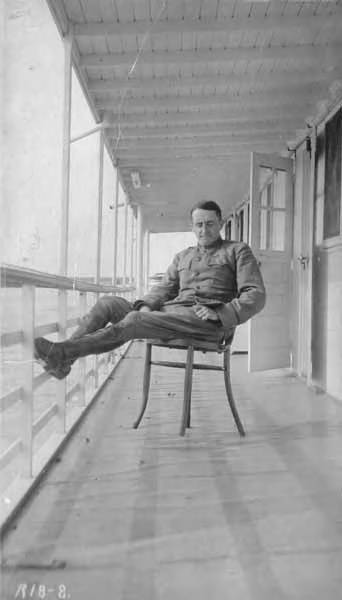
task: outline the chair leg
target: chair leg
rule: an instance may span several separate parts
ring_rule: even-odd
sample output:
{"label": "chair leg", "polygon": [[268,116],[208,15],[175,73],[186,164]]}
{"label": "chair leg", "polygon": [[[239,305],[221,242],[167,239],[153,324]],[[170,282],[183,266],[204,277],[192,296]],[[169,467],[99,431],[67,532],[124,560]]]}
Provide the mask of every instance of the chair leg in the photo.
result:
{"label": "chair leg", "polygon": [[227,396],[229,405],[236,424],[237,428],[239,432],[240,436],[244,437],[246,434],[238,413],[235,403],[232,390],[230,376],[230,353],[229,349],[224,352],[224,379]]}
{"label": "chair leg", "polygon": [[181,426],[180,431],[180,435],[184,436],[186,427],[190,427],[191,402],[192,380],[193,360],[194,354],[194,350],[192,346],[189,346],[187,350],[187,356],[185,369],[184,390],[183,408]]}
{"label": "chair leg", "polygon": [[148,343],[146,345],[145,361],[143,381],[143,397],[141,409],[140,413],[137,419],[134,423],[133,428],[137,429],[140,423],[145,412],[148,400],[149,394],[150,383],[151,371],[151,364],[152,344]]}

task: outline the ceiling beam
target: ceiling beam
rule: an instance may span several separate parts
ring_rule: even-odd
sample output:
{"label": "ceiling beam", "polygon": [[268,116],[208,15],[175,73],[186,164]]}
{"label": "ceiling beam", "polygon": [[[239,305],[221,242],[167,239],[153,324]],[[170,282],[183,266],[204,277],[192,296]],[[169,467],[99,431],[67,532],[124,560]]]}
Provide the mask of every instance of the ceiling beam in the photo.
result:
{"label": "ceiling beam", "polygon": [[[235,124],[250,123],[250,119],[261,120],[271,120],[278,121],[288,119],[290,114],[295,119],[303,119],[303,106],[300,104],[291,106],[291,113],[289,113],[289,105],[281,103],[271,106],[263,103],[257,106],[252,106],[245,109],[241,106],[236,108],[226,107],[222,110],[218,109],[214,111],[203,110],[182,112],[144,113],[131,113],[129,115],[120,115],[120,127],[131,128],[145,128],[149,125],[153,127],[157,125],[172,127],[181,124],[196,124],[203,125],[203,123],[228,123]],[[108,128],[117,127],[118,119],[109,112],[103,116]]]}
{"label": "ceiling beam", "polygon": [[[180,177],[189,172],[189,166],[186,160],[182,163],[178,161],[160,161],[156,164],[153,162],[140,161],[136,163],[131,160],[120,160],[119,163],[121,172],[126,175],[138,168],[143,180],[151,176],[167,175],[170,174],[178,173]],[[230,155],[233,162],[240,164],[244,162],[243,157],[247,156],[248,159],[249,157],[248,153],[244,152],[243,154]],[[192,164],[190,169],[199,171],[200,167]],[[221,165],[217,166],[220,170]]]}
{"label": "ceiling beam", "polygon": [[123,150],[132,149],[142,150],[146,148],[167,148],[177,150],[184,147],[196,147],[200,146],[207,147],[212,146],[214,147],[238,143],[241,141],[245,142],[264,140],[284,140],[289,136],[293,135],[293,130],[289,131],[275,131],[270,130],[251,133],[246,132],[237,134],[224,134],[220,136],[215,135],[201,136],[195,136],[188,138],[176,138],[172,140],[165,138],[158,140],[153,139],[131,140],[121,139],[119,143],[119,148]]}
{"label": "ceiling beam", "polygon": [[[286,119],[278,120],[265,119],[260,121],[254,121],[217,123],[205,125],[205,120],[203,119],[202,126],[196,126],[186,125],[182,127],[173,126],[163,127],[135,128],[120,128],[120,139],[131,140],[167,138],[182,137],[204,136],[216,134],[218,136],[225,135],[230,132],[239,133],[248,131],[248,133],[255,133],[259,131],[276,131],[293,130],[304,125],[302,119],[289,116]],[[116,139],[119,132],[118,128],[114,129],[107,129],[107,137]]]}
{"label": "ceiling beam", "polygon": [[[226,161],[228,155],[230,160],[240,164],[246,162],[249,164],[250,152],[244,148],[233,152],[222,149],[215,153],[210,150],[206,152],[201,151],[201,154],[195,153],[184,155],[183,159],[168,156],[163,153],[159,153],[155,160],[151,161],[150,157],[141,155],[135,156],[118,158],[118,163],[120,170],[129,169],[129,170],[140,169],[146,170],[146,174],[152,171],[172,169],[177,169],[177,171],[186,169],[189,165],[193,168],[198,166],[199,161],[203,158],[203,162],[212,159],[218,163],[221,161]],[[194,165],[192,164],[195,159],[198,164]]]}
{"label": "ceiling beam", "polygon": [[315,102],[311,91],[309,87],[305,90],[301,89],[295,89],[291,92],[288,92],[276,90],[269,92],[262,90],[251,93],[244,93],[232,95],[222,94],[179,96],[175,97],[126,99],[122,104],[107,100],[96,98],[95,103],[99,110],[111,110],[112,113],[121,115],[125,114],[129,114],[129,111],[139,109],[149,111],[157,109],[167,110],[172,109],[177,111],[187,107],[215,106],[216,105],[243,110],[244,107],[249,108],[258,105],[273,107],[279,101],[283,104],[287,103],[290,110],[296,103],[303,106]]}
{"label": "ceiling beam", "polygon": [[[249,156],[250,151],[262,151],[266,149],[270,152],[275,151],[279,152],[286,149],[286,144],[280,141],[269,141],[264,142],[261,140],[258,142],[240,142],[233,145],[222,147],[214,147],[180,148],[178,151],[174,150],[163,150],[163,159],[167,160],[174,159],[194,158],[203,160],[207,160],[210,157],[214,159],[225,156],[235,155],[239,153],[245,153]],[[154,149],[145,150],[142,154],[132,150],[120,150],[116,153],[120,165],[123,160],[134,161],[137,165],[140,159],[146,162],[147,158],[156,162],[160,157],[160,150]]]}
{"label": "ceiling beam", "polygon": [[[326,56],[328,65],[333,64],[339,66],[342,46],[340,43],[328,44],[322,42],[322,45],[305,44],[301,45],[245,47],[230,47],[223,49],[156,51],[145,51],[140,54],[137,69],[141,63],[154,65],[159,64],[175,64],[179,65],[202,63],[234,62],[238,60],[260,61],[295,58],[297,61],[306,60],[316,63],[320,61],[324,69],[324,60]],[[122,65],[130,67],[135,63],[137,56],[137,51],[126,52],[86,54],[81,57],[81,66],[87,68],[111,68]]]}
{"label": "ceiling beam", "polygon": [[[293,82],[274,81],[271,78],[268,83],[264,82],[262,87],[253,88],[253,83],[248,80],[245,82],[246,77],[241,75],[241,80],[244,84],[237,89],[237,85],[232,87],[227,82],[225,91],[212,91],[208,94],[208,90],[204,95],[221,95],[225,97],[240,98],[248,97],[253,94],[261,94],[265,95],[275,92],[279,94],[284,92],[288,95],[294,93],[298,94],[308,92],[313,93],[322,89],[326,91],[327,82],[322,82],[318,79],[312,80]],[[106,100],[120,104],[133,101],[139,102],[140,100],[147,101],[151,96],[151,92],[159,95],[161,90],[149,90],[150,93],[146,96],[144,91],[140,90],[132,96],[123,95],[123,89],[120,93],[101,90],[94,93],[96,98],[99,99],[104,96]],[[168,91],[164,90],[164,94],[169,98],[179,98],[188,97],[184,95],[178,96],[178,88],[170,88]],[[188,95],[192,95],[192,88],[186,88]],[[196,97],[201,94],[197,93],[193,96]],[[213,89],[217,86],[211,86]]]}
{"label": "ceiling beam", "polygon": [[[222,19],[204,18],[198,19],[186,18],[182,20],[159,20],[156,24],[150,21],[140,20],[128,23],[116,22],[88,23],[76,23],[73,27],[74,35],[81,37],[126,36],[132,36],[145,35],[148,31],[148,35],[175,33],[223,32],[229,33],[241,31],[245,32],[254,31],[280,31],[298,28],[315,32],[323,28],[331,33],[341,31],[341,23],[337,14],[325,15],[310,15],[304,14],[296,15],[251,16]],[[339,8],[335,6],[336,12],[340,12]]]}
{"label": "ceiling beam", "polygon": [[129,90],[150,90],[155,88],[159,91],[169,91],[173,88],[208,86],[231,85],[236,83],[250,87],[255,83],[270,83],[274,87],[280,84],[283,85],[301,83],[323,83],[331,82],[342,77],[342,70],[339,68],[334,68],[330,70],[322,70],[319,64],[314,68],[307,68],[303,63],[303,70],[300,70],[300,62],[296,71],[266,71],[240,74],[234,73],[223,74],[221,73],[208,76],[202,76],[194,75],[190,77],[165,77],[131,78],[115,76],[115,79],[89,79],[88,84],[89,90],[93,92],[121,92],[126,89]]}

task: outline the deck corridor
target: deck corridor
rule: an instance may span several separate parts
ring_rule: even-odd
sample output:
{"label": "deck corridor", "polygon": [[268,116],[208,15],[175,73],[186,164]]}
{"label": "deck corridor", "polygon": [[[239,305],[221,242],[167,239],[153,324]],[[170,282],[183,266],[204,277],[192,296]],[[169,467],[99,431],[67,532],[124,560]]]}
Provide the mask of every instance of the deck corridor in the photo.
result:
{"label": "deck corridor", "polygon": [[227,408],[220,374],[200,372],[194,375],[192,429],[183,439],[178,436],[183,374],[177,370],[153,367],[150,403],[145,418],[137,431],[130,428],[139,408],[144,345],[138,341],[131,348],[102,394],[23,512],[14,523],[3,544],[3,600],[18,598],[69,598],[73,600],[191,600],[288,600],[337,600],[341,597],[342,531],[341,475],[342,463],[341,443],[342,405],[328,396],[314,394],[299,380],[281,371],[248,375],[245,355],[232,356],[232,378],[236,401],[248,433],[246,439],[239,438]]}

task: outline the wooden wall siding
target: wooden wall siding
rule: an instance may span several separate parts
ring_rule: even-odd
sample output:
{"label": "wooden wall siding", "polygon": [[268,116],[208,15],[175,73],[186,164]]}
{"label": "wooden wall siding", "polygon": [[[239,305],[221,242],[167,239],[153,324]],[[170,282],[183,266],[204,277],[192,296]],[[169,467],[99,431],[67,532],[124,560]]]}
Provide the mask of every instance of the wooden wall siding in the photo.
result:
{"label": "wooden wall siding", "polygon": [[325,145],[324,124],[320,127],[317,142],[316,171],[315,225],[315,251],[313,269],[313,288],[312,343],[313,379],[318,385],[337,398],[342,398],[342,373],[341,369],[342,351],[342,240],[340,236],[328,241],[323,240],[323,217],[325,182]]}
{"label": "wooden wall siding", "polygon": [[314,381],[329,393],[338,398],[342,398],[342,374],[341,370],[342,352],[342,317],[341,313],[342,299],[342,282],[341,278],[342,268],[342,245],[331,248],[317,248],[315,258],[313,317],[313,371]]}

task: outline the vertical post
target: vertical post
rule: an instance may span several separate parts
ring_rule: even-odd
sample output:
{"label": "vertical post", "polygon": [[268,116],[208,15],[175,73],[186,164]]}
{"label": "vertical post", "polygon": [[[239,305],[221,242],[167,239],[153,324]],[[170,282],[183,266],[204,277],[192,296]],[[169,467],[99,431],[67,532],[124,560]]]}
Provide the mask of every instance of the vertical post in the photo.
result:
{"label": "vertical post", "polygon": [[312,385],[312,330],[312,313],[313,291],[313,277],[314,273],[313,267],[315,238],[315,217],[316,195],[316,162],[317,140],[317,127],[314,126],[311,137],[311,152],[310,189],[309,212],[309,233],[310,245],[309,249],[308,276],[307,303],[307,309],[308,313],[307,318],[307,350],[306,354],[307,358],[307,384]]}
{"label": "vertical post", "polygon": [[[64,96],[63,119],[63,138],[62,161],[62,186],[61,209],[60,252],[60,274],[66,276],[68,271],[69,217],[70,191],[70,143],[71,121],[72,87],[72,48],[73,40],[71,35],[67,35],[64,39]],[[56,381],[56,392],[58,408],[58,423],[57,427],[60,433],[64,433],[66,429],[66,380]],[[58,295],[58,339],[61,340],[65,338],[67,331],[67,290],[59,290]]]}
{"label": "vertical post", "polygon": [[[123,276],[123,282],[124,288],[127,284],[127,266],[128,244],[128,204],[127,199],[125,196],[124,228],[124,255]],[[124,295],[126,298],[126,293]]]}
{"label": "vertical post", "polygon": [[148,288],[149,277],[150,265],[150,232],[146,229],[145,236],[145,270],[144,291],[146,292]]}
{"label": "vertical post", "polygon": [[[99,150],[98,165],[99,169],[98,174],[98,201],[97,224],[97,249],[96,272],[96,283],[100,284],[101,277],[102,235],[102,226],[103,204],[103,183],[104,161],[104,134],[101,130],[99,140]],[[99,383],[99,359],[96,354],[95,361],[95,387],[98,387]],[[97,292],[96,297],[98,298],[99,294]]]}
{"label": "vertical post", "polygon": [[[131,249],[131,265],[130,282],[131,286],[135,280],[135,261],[134,259],[136,254],[135,251],[136,240],[135,225],[135,216],[132,208],[131,217],[132,238]],[[133,290],[131,293],[131,299],[135,296],[135,292]]]}
{"label": "vertical post", "polygon": [[[86,368],[87,358],[82,356],[79,360],[79,372],[80,390],[80,394],[81,406],[86,406]],[[81,317],[85,314],[87,310],[87,292],[79,292],[79,310]]]}
{"label": "vertical post", "polygon": [[98,187],[98,201],[97,224],[97,250],[96,273],[96,283],[99,284],[101,279],[101,269],[102,247],[102,231],[103,209],[103,184],[104,162],[104,134],[101,130],[99,138],[99,164]]}
{"label": "vertical post", "polygon": [[33,370],[33,357],[35,306],[35,288],[31,285],[24,285],[22,288],[22,325],[24,338],[23,345],[23,363],[24,373],[22,391],[22,432],[21,436],[22,442],[22,475],[29,478],[33,476],[33,422],[34,406],[33,379],[34,375]]}
{"label": "vertical post", "polygon": [[141,207],[138,207],[137,214],[137,245],[136,249],[137,253],[137,299],[143,295],[144,271],[144,240],[143,221],[143,217]]}
{"label": "vertical post", "polygon": [[117,285],[116,284],[117,276],[117,266],[118,244],[118,215],[119,193],[119,185],[118,166],[116,172],[115,193],[114,202],[114,238],[113,242],[114,246],[113,247],[113,286]]}
{"label": "vertical post", "polygon": [[69,221],[69,207],[70,185],[70,143],[71,121],[71,106],[72,84],[72,37],[69,35],[64,38],[64,96],[63,119],[63,139],[62,162],[62,193],[61,216],[60,247],[60,275],[67,275],[68,259],[68,243]]}

